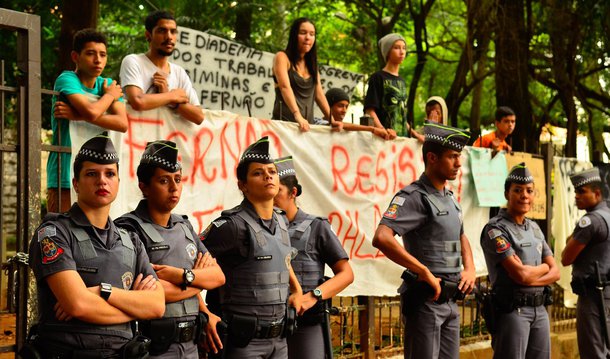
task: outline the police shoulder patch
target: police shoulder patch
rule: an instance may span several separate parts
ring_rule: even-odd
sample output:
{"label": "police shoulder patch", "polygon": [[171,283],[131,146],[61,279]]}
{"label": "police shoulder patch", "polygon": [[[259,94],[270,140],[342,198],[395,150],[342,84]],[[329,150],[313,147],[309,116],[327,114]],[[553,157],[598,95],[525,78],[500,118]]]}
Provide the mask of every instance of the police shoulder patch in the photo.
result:
{"label": "police shoulder patch", "polygon": [[57,231],[55,225],[46,225],[38,230],[37,234],[38,240],[39,242],[46,237],[52,237],[56,236]]}
{"label": "police shoulder patch", "polygon": [[65,251],[60,247],[49,237],[46,237],[39,241],[42,257],[42,264],[50,264],[58,260]]}
{"label": "police shoulder patch", "polygon": [[395,196],[392,201],[391,204],[398,204],[396,205],[402,206],[404,204],[405,200],[405,198],[400,196]]}
{"label": "police shoulder patch", "polygon": [[220,227],[228,221],[224,219],[218,219],[211,223],[218,228],[219,227]]}
{"label": "police shoulder patch", "polygon": [[497,253],[503,253],[507,251],[511,247],[510,244],[504,237],[500,236],[495,238],[496,250]]}
{"label": "police shoulder patch", "polygon": [[579,220],[578,225],[580,228],[584,228],[590,225],[591,224],[591,220],[590,217],[585,215]]}
{"label": "police shoulder patch", "polygon": [[491,228],[487,233],[490,239],[493,239],[502,235],[502,233],[499,229]]}
{"label": "police shoulder patch", "polygon": [[395,204],[391,204],[384,214],[383,216],[386,218],[391,219],[395,219],[397,218],[397,214],[398,208],[399,205],[394,203]]}

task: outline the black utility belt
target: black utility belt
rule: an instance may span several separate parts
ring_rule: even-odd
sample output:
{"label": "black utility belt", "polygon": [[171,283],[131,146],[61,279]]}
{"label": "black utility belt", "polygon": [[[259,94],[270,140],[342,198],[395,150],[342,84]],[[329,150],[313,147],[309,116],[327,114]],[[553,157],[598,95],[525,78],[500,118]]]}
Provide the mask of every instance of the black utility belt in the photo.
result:
{"label": "black utility belt", "polygon": [[281,319],[282,320],[269,322],[261,321],[257,324],[257,329],[254,335],[254,338],[261,339],[267,339],[279,337],[283,333],[285,321]]}
{"label": "black utility belt", "polygon": [[232,329],[241,328],[244,330],[249,327],[251,335],[251,339],[266,339],[275,338],[281,336],[283,332],[285,324],[285,318],[283,318],[273,321],[260,320],[255,316],[236,314],[225,314],[223,319],[227,321],[228,326]]}
{"label": "black utility belt", "polygon": [[[573,278],[570,284],[573,292],[578,295],[584,295],[591,291],[596,289],[597,283],[597,279],[592,276],[588,276],[584,278],[580,277],[581,278]],[[606,283],[608,280],[608,276],[604,275],[601,278],[602,283]]]}
{"label": "black utility belt", "polygon": [[[140,328],[143,334],[153,339],[153,342],[160,341],[167,341],[175,343],[185,343],[194,341],[197,330],[197,320],[193,319],[193,320],[184,321],[179,318],[164,318],[160,319],[156,319],[147,321],[139,321]],[[168,336],[165,338],[158,338],[159,334]]]}
{"label": "black utility belt", "polygon": [[545,304],[547,297],[546,293],[538,293],[532,294],[520,293],[516,293],[514,297],[514,307],[535,307],[540,306]]}

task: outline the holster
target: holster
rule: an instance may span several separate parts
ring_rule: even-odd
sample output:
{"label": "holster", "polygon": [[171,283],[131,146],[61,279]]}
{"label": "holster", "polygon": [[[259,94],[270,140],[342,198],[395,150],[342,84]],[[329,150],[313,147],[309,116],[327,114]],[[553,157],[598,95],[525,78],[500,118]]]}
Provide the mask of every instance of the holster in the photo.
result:
{"label": "holster", "polygon": [[246,347],[255,335],[257,328],[257,317],[253,316],[247,316],[236,314],[232,314],[229,320],[228,335],[230,343],[234,346],[238,348],[242,348]]}
{"label": "holster", "polygon": [[455,301],[464,299],[464,295],[458,288],[459,283],[457,282],[449,281],[445,280],[441,280],[440,284],[441,288],[441,293],[435,303],[440,304],[446,303],[451,300]]}
{"label": "holster", "polygon": [[294,307],[288,306],[286,308],[285,323],[283,332],[280,337],[284,338],[290,336],[296,331],[297,327],[297,315],[296,310]]}
{"label": "holster", "polygon": [[205,329],[208,323],[209,319],[207,313],[199,311],[196,321],[196,328],[194,336],[194,340],[195,344],[198,344],[204,340],[205,334]]}
{"label": "holster", "polygon": [[415,312],[428,300],[433,296],[433,292],[431,287],[427,283],[419,281],[412,281],[407,283],[407,288],[402,298],[402,313],[405,315],[411,314]]}
{"label": "holster", "polygon": [[489,292],[482,292],[479,298],[481,306],[481,313],[485,321],[487,329],[490,334],[495,334],[497,327],[497,310],[494,301],[493,294]]}
{"label": "holster", "polygon": [[149,338],[151,342],[149,350],[151,355],[157,356],[167,352],[177,334],[176,318],[162,318],[158,319],[145,321],[140,321],[140,327],[142,334]]}
{"label": "holster", "polygon": [[326,302],[332,299],[328,299],[323,301],[318,301],[314,306],[309,309],[302,315],[297,317],[297,326],[317,325],[321,324],[324,320],[324,311],[326,306]]}
{"label": "holster", "polygon": [[149,358],[149,351],[151,344],[151,340],[143,335],[137,335],[121,347],[120,352],[120,359],[144,359]]}
{"label": "holster", "polygon": [[20,350],[18,354],[21,358],[26,359],[42,359],[42,355],[36,347],[34,343],[38,335],[38,325],[34,324],[30,329],[25,343]]}
{"label": "holster", "polygon": [[549,286],[545,286],[544,291],[545,299],[544,304],[545,306],[552,305],[554,301],[553,298],[553,287]]}

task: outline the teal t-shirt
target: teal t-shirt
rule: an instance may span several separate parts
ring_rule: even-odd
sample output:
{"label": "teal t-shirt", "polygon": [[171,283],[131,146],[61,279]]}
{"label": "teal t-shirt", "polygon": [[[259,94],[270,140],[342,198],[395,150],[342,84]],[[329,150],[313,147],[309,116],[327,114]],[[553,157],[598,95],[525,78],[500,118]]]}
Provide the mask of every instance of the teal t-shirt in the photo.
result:
{"label": "teal t-shirt", "polygon": [[[104,79],[108,80],[107,86],[112,83],[112,79],[98,76],[93,88],[87,88],[79,79],[76,73],[72,71],[63,71],[56,80],[54,87],[54,91],[59,92],[59,100],[69,104],[67,95],[80,94],[90,97],[91,101],[95,101],[104,94],[103,87]],[[58,157],[61,157],[61,188],[69,189],[71,184],[70,175],[70,165],[71,155],[67,153],[62,153],[50,152],[47,165],[47,188],[58,188]],[[57,100],[57,96],[53,96],[52,102],[51,121],[53,135],[52,136],[52,145],[56,145],[70,147],[71,143],[69,125],[69,120],[65,119],[55,119],[54,114],[55,103]],[[123,97],[118,100],[124,102]]]}

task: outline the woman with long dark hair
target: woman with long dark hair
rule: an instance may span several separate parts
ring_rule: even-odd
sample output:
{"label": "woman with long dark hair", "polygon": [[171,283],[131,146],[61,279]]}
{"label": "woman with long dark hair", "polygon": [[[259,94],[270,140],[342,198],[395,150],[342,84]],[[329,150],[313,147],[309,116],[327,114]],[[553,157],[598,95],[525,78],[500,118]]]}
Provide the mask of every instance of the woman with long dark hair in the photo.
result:
{"label": "woman with long dark hair", "polygon": [[329,107],[321,83],[317,63],[316,36],[316,30],[312,21],[306,18],[299,18],[293,22],[289,35],[288,44],[285,50],[277,53],[274,58],[273,69],[276,95],[273,112],[273,118],[286,121],[297,122],[301,131],[305,132],[309,130],[309,125],[314,123],[314,101],[320,107],[325,119],[329,121],[333,127],[340,129],[342,124],[332,118]]}
{"label": "woman with long dark hair", "polygon": [[[301,285],[303,293],[302,309],[305,313],[297,319],[298,324],[296,332],[288,338],[288,359],[325,359],[325,347],[329,341],[324,338],[324,332],[329,330],[323,323],[324,302],[331,299],[353,282],[354,277],[353,272],[348,260],[348,256],[339,240],[333,231],[327,219],[308,214],[297,207],[296,198],[301,194],[302,189],[297,179],[292,157],[285,157],[275,161],[280,179],[279,191],[274,201],[275,206],[285,211],[289,221],[288,230],[292,247],[297,249],[298,253],[291,263],[293,269]],[[324,271],[326,264],[333,270],[334,277],[324,281]]]}

